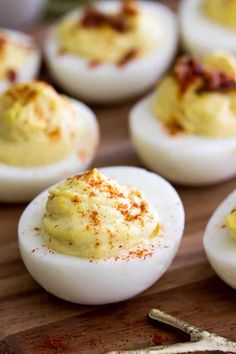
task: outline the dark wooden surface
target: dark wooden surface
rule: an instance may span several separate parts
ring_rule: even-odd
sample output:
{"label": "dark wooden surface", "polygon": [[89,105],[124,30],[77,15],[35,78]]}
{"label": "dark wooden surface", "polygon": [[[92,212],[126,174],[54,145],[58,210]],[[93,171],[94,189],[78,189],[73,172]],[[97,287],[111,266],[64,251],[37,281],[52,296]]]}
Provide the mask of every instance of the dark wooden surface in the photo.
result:
{"label": "dark wooden surface", "polygon": [[[175,333],[148,320],[146,316],[149,309],[153,307],[157,307],[180,317],[206,329],[236,340],[236,293],[217,278],[207,261],[202,246],[202,235],[208,219],[219,203],[236,187],[235,179],[216,186],[200,188],[189,188],[177,187],[186,209],[186,227],[183,241],[176,258],[167,273],[150,289],[136,298],[117,304],[98,307],[74,305],[60,300],[44,291],[31,277],[26,270],[20,258],[17,242],[17,223],[25,205],[0,205],[0,333],[0,353],[28,353],[44,354],[73,353],[91,353],[98,354],[111,349],[142,347],[148,345],[155,345],[184,340],[179,333]],[[122,105],[95,109],[100,124],[102,137],[100,146],[94,166],[117,165],[140,165],[129,139],[128,132],[127,116],[133,102]],[[42,38],[44,29],[34,31],[38,39]],[[176,1],[168,1],[175,7]]]}

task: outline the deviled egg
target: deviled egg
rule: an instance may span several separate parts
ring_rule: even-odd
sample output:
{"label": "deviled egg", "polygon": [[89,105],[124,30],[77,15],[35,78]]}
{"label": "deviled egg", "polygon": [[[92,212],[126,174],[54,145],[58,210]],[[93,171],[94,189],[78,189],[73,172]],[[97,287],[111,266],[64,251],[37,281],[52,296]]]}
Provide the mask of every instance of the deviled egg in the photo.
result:
{"label": "deviled egg", "polygon": [[98,170],[94,169],[83,174],[72,177],[42,193],[33,200],[25,210],[19,222],[19,244],[22,257],[27,269],[37,282],[51,293],[65,300],[83,304],[102,304],[122,301],[140,293],[152,285],[168,268],[176,253],[182,237],[184,225],[184,212],[181,200],[171,185],[159,176],[139,168],[131,167],[109,167]]}
{"label": "deviled egg", "polygon": [[227,197],[217,209],[209,221],[204,234],[204,247],[208,258],[212,266],[216,272],[227,284],[236,289],[236,256],[235,258],[236,250],[236,190]]}
{"label": "deviled egg", "polygon": [[138,154],[145,165],[172,181],[183,184],[196,185],[220,182],[236,175],[236,60],[232,55],[222,52],[213,52],[207,56],[200,62],[193,58],[188,56],[181,57],[177,62],[172,71],[159,84],[155,93],[139,102],[132,111],[130,115],[130,129],[134,145]]}
{"label": "deviled egg", "polygon": [[41,59],[39,51],[36,46],[31,37],[27,35],[20,32],[6,29],[0,28],[0,93],[6,90],[11,84],[18,82],[26,81],[34,79],[37,75],[39,70]]}
{"label": "deviled egg", "polygon": [[68,14],[51,29],[46,40],[45,52],[49,70],[55,81],[68,93],[86,100],[101,103],[114,102],[140,94],[154,84],[157,80],[169,66],[175,54],[178,40],[178,33],[175,15],[165,6],[153,1],[110,0],[112,1],[98,1],[87,6],[83,6]]}
{"label": "deviled egg", "polygon": [[95,153],[98,142],[98,126],[94,115],[89,108],[79,102],[60,95],[48,84],[37,81],[14,84],[0,96],[0,200],[7,202],[16,202],[28,200],[50,185],[62,179],[87,168]]}
{"label": "deviled egg", "polygon": [[236,54],[236,45],[235,41],[236,29],[236,0],[182,0],[180,7],[180,19],[182,40],[186,50],[196,56],[201,57],[213,50],[226,50]]}

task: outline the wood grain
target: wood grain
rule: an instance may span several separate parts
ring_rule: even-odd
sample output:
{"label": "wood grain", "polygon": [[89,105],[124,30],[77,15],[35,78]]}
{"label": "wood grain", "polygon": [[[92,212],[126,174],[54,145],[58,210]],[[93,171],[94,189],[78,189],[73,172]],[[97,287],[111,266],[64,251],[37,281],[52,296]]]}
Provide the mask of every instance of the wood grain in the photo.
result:
{"label": "wood grain", "polygon": [[[142,346],[174,342],[180,340],[185,340],[180,335],[147,320],[147,312],[152,307],[157,307],[219,334],[236,340],[236,301],[235,292],[218,279],[206,260],[202,245],[202,235],[208,219],[218,205],[235,187],[235,179],[216,186],[197,188],[191,188],[177,187],[184,204],[186,212],[186,227],[183,241],[176,258],[167,273],[150,289],[134,299],[118,304],[98,307],[74,305],[60,300],[44,291],[31,277],[27,272],[20,258],[17,242],[17,223],[25,205],[0,205],[0,349],[0,353],[24,354],[91,353],[98,354],[110,349],[144,347]],[[94,166],[118,165],[132,165],[141,166],[129,140],[127,119],[129,111],[134,101],[125,104],[103,108],[99,107],[93,107],[98,117],[101,130],[101,143]],[[45,27],[34,32],[39,41],[43,38]],[[177,1],[167,1],[175,9]],[[60,346],[55,344],[55,338],[59,341]]]}

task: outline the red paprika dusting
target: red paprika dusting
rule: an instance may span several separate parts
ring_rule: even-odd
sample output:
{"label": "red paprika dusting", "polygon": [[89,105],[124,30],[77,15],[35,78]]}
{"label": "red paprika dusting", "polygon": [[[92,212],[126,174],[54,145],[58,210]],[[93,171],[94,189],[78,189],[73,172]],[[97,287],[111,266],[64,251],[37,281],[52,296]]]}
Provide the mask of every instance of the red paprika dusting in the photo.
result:
{"label": "red paprika dusting", "polygon": [[[114,184],[112,180],[104,180],[102,175],[94,169],[82,174],[67,179],[70,186],[74,181],[82,179],[85,184],[82,189],[91,197],[95,196],[100,193],[105,193],[105,197],[114,199],[116,201],[114,205],[118,212],[120,212],[123,217],[121,222],[128,225],[129,222],[138,221],[143,228],[147,219],[153,220],[153,215],[149,213],[149,206],[147,202],[142,199],[142,194],[135,190],[129,189],[127,193]],[[120,256],[113,258],[117,261],[122,260],[128,261],[135,258],[144,259],[149,256],[152,256],[155,250],[155,244],[150,244],[147,246],[142,245],[135,249],[125,252]],[[99,212],[96,208],[93,210],[87,210],[83,212],[88,216],[90,220],[89,224],[85,226],[85,230],[89,231],[91,229],[96,236],[99,236],[99,228],[102,221]],[[111,249],[114,247],[113,240],[116,236],[113,232],[107,229],[109,245]],[[95,248],[100,246],[99,238],[97,238],[95,242]],[[71,201],[76,204],[78,199],[76,197],[71,199]],[[119,243],[118,248],[122,249],[123,245]],[[127,234],[127,238],[129,238],[130,234]],[[125,244],[123,248],[126,248]]]}
{"label": "red paprika dusting", "polygon": [[60,48],[58,51],[58,55],[61,56],[65,55],[67,52],[65,48]]}
{"label": "red paprika dusting", "polygon": [[184,133],[184,130],[182,126],[176,122],[173,118],[173,121],[169,124],[166,126],[167,133],[171,136],[176,136]]}
{"label": "red paprika dusting", "polygon": [[60,138],[61,134],[61,132],[60,128],[58,128],[54,130],[47,133],[50,138],[52,139],[56,139]]}
{"label": "red paprika dusting", "polygon": [[156,246],[152,245],[148,248],[138,248],[135,250],[128,251],[128,253],[127,255],[119,256],[115,256],[114,259],[115,261],[119,261],[119,260],[123,261],[127,261],[127,262],[132,259],[143,259],[143,260],[147,258],[147,257],[151,257],[154,253],[155,249],[155,247]]}
{"label": "red paprika dusting", "polygon": [[96,211],[92,211],[90,215],[91,220],[93,225],[96,226],[98,226],[100,223],[100,221],[98,217],[98,212]]}
{"label": "red paprika dusting", "polygon": [[152,256],[154,251],[154,247],[153,245],[149,248],[151,249],[138,249],[134,251],[129,251],[129,257],[132,258],[144,259],[148,256]]}
{"label": "red paprika dusting", "polygon": [[71,200],[73,204],[78,204],[80,201],[78,197],[76,196],[74,196],[74,198],[73,196]]}
{"label": "red paprika dusting", "polygon": [[88,64],[89,68],[93,69],[99,67],[102,63],[102,61],[98,60],[90,60]]}
{"label": "red paprika dusting", "polygon": [[[28,104],[29,102],[37,98],[38,93],[37,89],[32,85],[30,85],[27,83],[24,84],[19,85],[15,85],[13,89],[11,89],[7,90],[6,94],[10,99],[15,100],[20,100],[20,101],[23,106]],[[48,83],[37,81],[41,84],[42,88],[43,86],[48,87]]]}
{"label": "red paprika dusting", "polygon": [[140,219],[143,214],[147,213],[148,209],[147,203],[143,202],[139,203],[141,204],[134,203],[136,202],[131,202],[130,205],[119,203],[117,204],[117,208],[123,216],[125,220],[125,221],[130,222]]}
{"label": "red paprika dusting", "polygon": [[68,182],[73,182],[74,178],[78,180],[82,178],[86,178],[86,181],[89,187],[96,189],[100,192],[103,192],[108,194],[107,198],[114,198],[125,197],[123,193],[120,192],[115,188],[111,185],[106,183],[104,184],[102,179],[101,179],[99,175],[96,175],[95,170],[95,169],[89,171],[84,174],[81,174],[67,179]]}

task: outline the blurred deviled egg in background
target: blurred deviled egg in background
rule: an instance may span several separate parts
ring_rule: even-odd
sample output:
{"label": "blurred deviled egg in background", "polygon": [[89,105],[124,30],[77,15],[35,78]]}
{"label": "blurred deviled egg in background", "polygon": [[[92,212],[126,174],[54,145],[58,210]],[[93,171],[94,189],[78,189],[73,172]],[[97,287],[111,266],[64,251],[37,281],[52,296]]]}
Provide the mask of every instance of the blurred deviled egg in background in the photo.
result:
{"label": "blurred deviled egg in background", "polygon": [[95,116],[88,107],[78,101],[70,99],[57,93],[50,85],[37,81],[14,84],[0,96],[0,201],[15,202],[28,200],[48,186],[72,174],[87,168],[94,156],[98,142],[98,127]]}
{"label": "blurred deviled egg in background", "polygon": [[130,129],[134,145],[138,154],[145,165],[174,182],[191,185],[196,185],[220,182],[236,175],[236,60],[232,55],[222,52],[214,52],[205,57],[201,62],[189,56],[184,56],[178,59],[172,71],[160,82],[155,93],[139,102],[131,112],[130,117]]}
{"label": "blurred deviled egg in background", "polygon": [[62,299],[81,304],[105,304],[124,300],[136,295],[151,286],[167,270],[177,251],[182,237],[184,225],[184,211],[180,198],[172,186],[162,178],[153,173],[134,167],[109,167],[98,170],[94,169],[83,174],[72,177],[52,188],[43,192],[32,201],[22,214],[19,225],[19,245],[23,260],[30,274],[48,291]]}
{"label": "blurred deviled egg in background", "polygon": [[37,75],[40,67],[41,58],[39,50],[31,37],[27,35],[20,32],[6,29],[0,28],[0,93],[6,90],[11,84],[18,82],[26,81],[34,79]]}
{"label": "blurred deviled egg in background", "polygon": [[9,1],[4,0],[0,0],[0,24],[5,27],[10,28],[28,27],[34,25],[39,18],[43,11],[48,0],[7,0]]}
{"label": "blurred deviled egg in background", "polygon": [[122,100],[140,94],[153,85],[169,66],[175,54],[178,42],[178,33],[175,15],[165,6],[153,1],[110,0],[112,1],[98,1],[86,6],[81,7],[61,19],[49,32],[45,45],[45,52],[49,70],[54,80],[68,93],[92,102],[107,103]]}
{"label": "blurred deviled egg in background", "polygon": [[236,32],[236,0],[182,0],[180,7],[180,12],[181,36],[185,49],[196,56],[201,57],[213,50],[222,49],[229,51],[236,54],[236,44],[235,40]]}
{"label": "blurred deviled egg in background", "polygon": [[208,223],[204,237],[204,247],[209,260],[212,266],[216,272],[227,284],[236,289],[236,190],[228,196],[222,203],[215,212]]}

